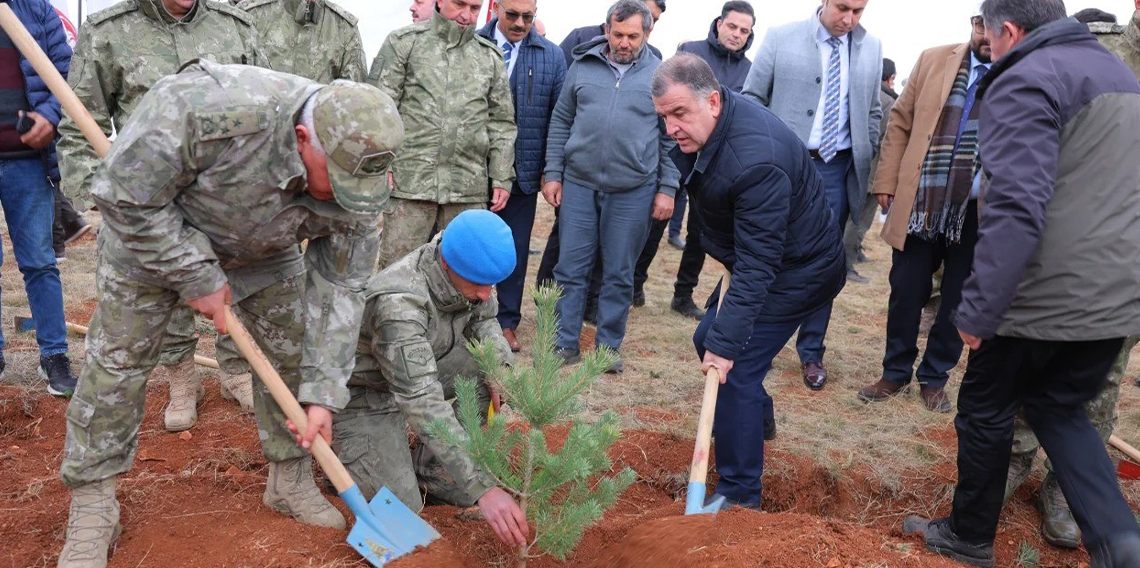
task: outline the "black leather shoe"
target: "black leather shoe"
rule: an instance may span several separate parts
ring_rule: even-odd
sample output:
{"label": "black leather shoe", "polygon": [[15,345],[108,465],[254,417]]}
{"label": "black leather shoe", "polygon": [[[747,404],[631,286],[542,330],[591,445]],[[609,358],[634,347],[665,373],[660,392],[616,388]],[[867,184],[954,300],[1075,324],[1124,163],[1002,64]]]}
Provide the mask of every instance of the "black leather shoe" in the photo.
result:
{"label": "black leather shoe", "polygon": [[643,307],[646,303],[646,297],[643,290],[641,291],[635,291],[632,300],[632,307]]}
{"label": "black leather shoe", "polygon": [[826,371],[821,362],[809,362],[803,364],[803,381],[808,388],[814,391],[819,391],[823,389],[827,382],[827,376]]}
{"label": "black leather shoe", "polygon": [[671,303],[671,310],[683,316],[698,320],[704,318],[705,312],[696,306],[691,297],[684,297],[680,298],[674,297]]}
{"label": "black leather shoe", "polygon": [[966,564],[983,568],[992,568],[994,564],[994,554],[992,544],[972,544],[961,539],[952,531],[948,518],[928,520],[920,517],[913,516],[905,519],[903,523],[903,534],[920,534],[924,536],[927,550]]}
{"label": "black leather shoe", "polygon": [[562,365],[570,365],[578,363],[581,359],[580,352],[578,349],[571,349],[559,348],[554,351],[554,356],[562,360]]}

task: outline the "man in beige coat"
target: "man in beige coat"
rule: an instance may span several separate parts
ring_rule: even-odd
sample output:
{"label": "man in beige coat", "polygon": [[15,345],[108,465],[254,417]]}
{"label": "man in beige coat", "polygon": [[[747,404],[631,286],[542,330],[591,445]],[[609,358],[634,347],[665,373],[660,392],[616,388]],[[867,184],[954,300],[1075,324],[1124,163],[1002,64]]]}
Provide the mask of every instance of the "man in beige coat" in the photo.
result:
{"label": "man in beige coat", "polygon": [[887,336],[882,379],[858,392],[865,402],[883,401],[903,392],[913,379],[921,314],[932,293],[932,275],[941,267],[944,271],[941,289],[943,300],[928,338],[927,347],[917,371],[922,397],[928,410],[947,413],[953,408],[943,391],[950,371],[961,357],[963,343],[949,317],[960,299],[962,286],[970,270],[978,228],[977,203],[981,181],[977,160],[977,85],[990,67],[990,47],[984,36],[981,15],[971,19],[973,30],[970,42],[927,49],[920,57],[906,88],[892,110],[872,191],[888,215],[881,237],[894,248],[890,276],[891,292],[888,309]]}

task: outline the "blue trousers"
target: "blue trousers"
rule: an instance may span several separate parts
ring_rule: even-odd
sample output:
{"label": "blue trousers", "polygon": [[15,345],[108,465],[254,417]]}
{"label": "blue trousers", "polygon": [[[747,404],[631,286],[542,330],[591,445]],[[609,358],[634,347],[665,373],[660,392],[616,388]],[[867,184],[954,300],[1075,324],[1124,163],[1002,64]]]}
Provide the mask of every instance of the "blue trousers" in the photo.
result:
{"label": "blue trousers", "polygon": [[656,189],[654,185],[619,193],[601,192],[564,181],[559,218],[560,255],[554,271],[555,280],[565,292],[557,305],[560,322],[557,340],[558,348],[578,349],[591,272],[599,249],[602,269],[602,281],[598,303],[596,344],[620,350],[633,297],[635,263],[646,242]]}
{"label": "blue trousers", "polygon": [[[55,204],[55,192],[47,178],[43,161],[37,158],[10,160],[0,160],[0,201],[7,223],[17,265],[22,275],[31,313],[36,323],[36,339],[42,356],[48,356],[67,352],[66,329],[60,276],[56,263],[52,240]],[[0,350],[4,345],[3,336],[0,332]]]}
{"label": "blue trousers", "polygon": [[[715,462],[719,480],[715,491],[731,500],[745,504],[757,504],[761,502],[764,459],[764,417],[772,413],[772,400],[764,388],[763,382],[774,358],[788,342],[802,322],[794,321],[783,323],[755,323],[750,340],[742,353],[736,358],[725,383],[720,387],[714,421],[715,450]],[[694,336],[694,342],[699,357],[703,359],[705,352],[704,341],[716,318],[717,308],[714,302],[698,326]]]}
{"label": "blue trousers", "polygon": [[[823,180],[826,200],[833,215],[833,222],[838,223],[839,235],[843,234],[849,211],[847,192],[849,177],[856,176],[851,153],[845,152],[834,157],[831,161],[826,163],[818,159],[812,159]],[[800,328],[796,348],[802,363],[822,362],[826,349],[824,343],[834,303],[830,301],[806,318]]]}
{"label": "blue trousers", "polygon": [[529,245],[536,212],[537,194],[525,194],[512,192],[511,196],[503,210],[497,212],[512,231],[516,253],[516,267],[511,275],[497,286],[497,295],[499,306],[498,321],[503,329],[517,329],[521,319],[521,305],[524,289],[529,257]]}

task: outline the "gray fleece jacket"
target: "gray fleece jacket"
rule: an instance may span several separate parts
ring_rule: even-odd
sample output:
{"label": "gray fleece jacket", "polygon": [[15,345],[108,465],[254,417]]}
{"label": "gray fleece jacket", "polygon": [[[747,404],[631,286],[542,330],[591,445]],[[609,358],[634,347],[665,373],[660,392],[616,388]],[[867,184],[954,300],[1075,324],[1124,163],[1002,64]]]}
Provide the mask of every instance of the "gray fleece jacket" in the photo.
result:
{"label": "gray fleece jacket", "polygon": [[656,114],[651,96],[652,76],[662,61],[645,48],[633,65],[622,77],[607,59],[608,44],[604,38],[597,38],[574,49],[575,62],[568,71],[563,89],[553,112],[548,137],[545,175],[547,181],[566,181],[598,191],[613,193],[625,192],[655,184],[659,192],[674,197],[679,185],[679,174],[668,154],[676,144],[666,135],[663,122]]}

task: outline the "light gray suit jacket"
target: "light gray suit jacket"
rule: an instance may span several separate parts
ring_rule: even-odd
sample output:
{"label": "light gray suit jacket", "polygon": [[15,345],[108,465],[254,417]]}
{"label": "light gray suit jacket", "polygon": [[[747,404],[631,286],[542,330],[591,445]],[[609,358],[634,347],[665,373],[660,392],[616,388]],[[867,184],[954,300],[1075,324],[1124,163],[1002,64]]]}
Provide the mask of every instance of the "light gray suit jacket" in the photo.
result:
{"label": "light gray suit jacket", "polygon": [[[822,90],[823,71],[816,34],[818,14],[806,20],[772,28],[767,33],[745,83],[743,94],[753,97],[779,117],[806,144],[810,136]],[[847,188],[850,215],[853,220],[857,217],[867,196],[872,159],[877,154],[883,113],[879,96],[882,71],[882,50],[880,40],[870,35],[860,24],[850,35],[848,111],[856,176]]]}

